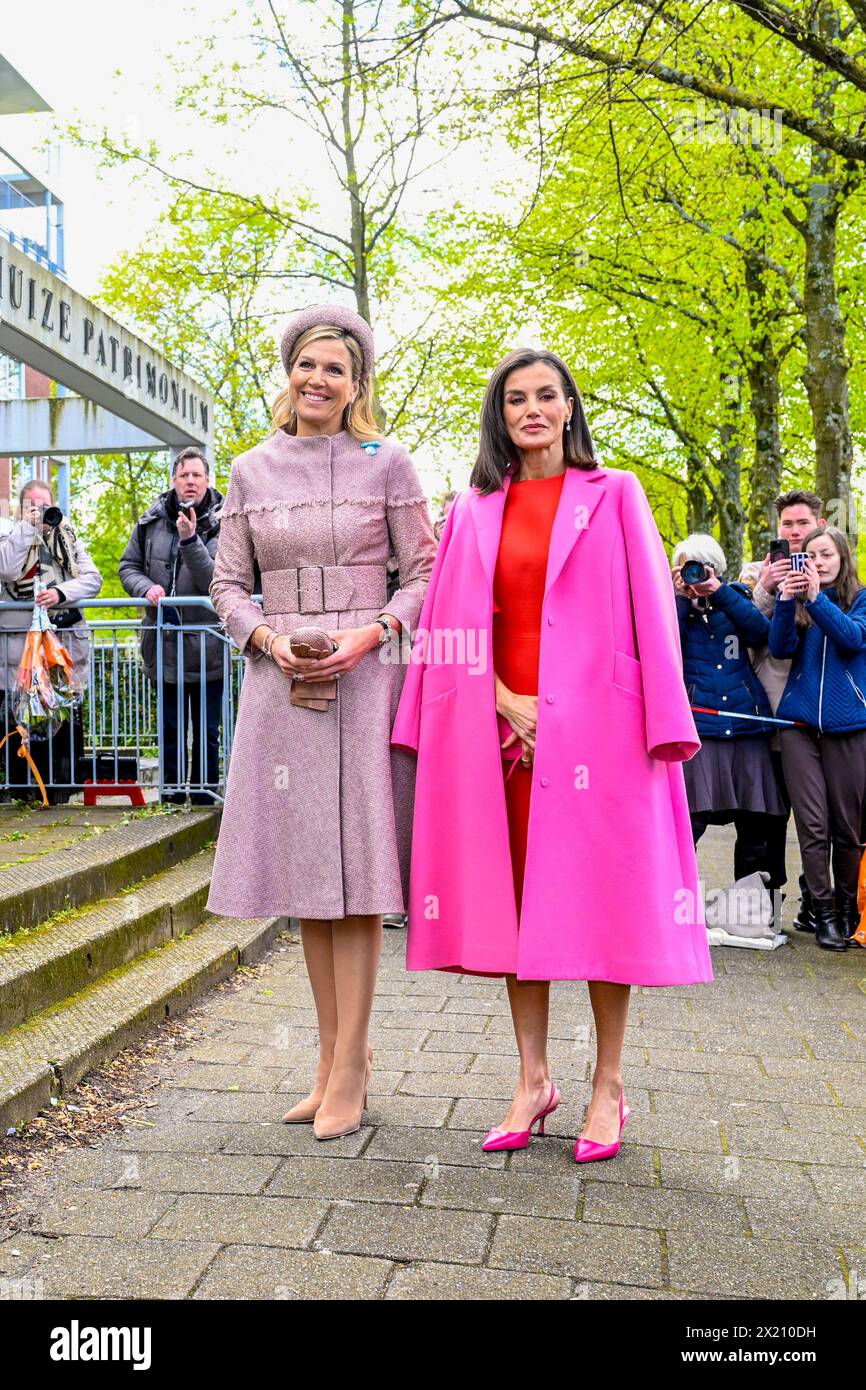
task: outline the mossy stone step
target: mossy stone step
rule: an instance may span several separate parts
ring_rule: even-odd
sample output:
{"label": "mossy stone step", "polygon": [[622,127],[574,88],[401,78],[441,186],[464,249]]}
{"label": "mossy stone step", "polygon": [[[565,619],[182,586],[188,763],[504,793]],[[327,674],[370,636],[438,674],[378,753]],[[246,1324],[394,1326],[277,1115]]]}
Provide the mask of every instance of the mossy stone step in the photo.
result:
{"label": "mossy stone step", "polygon": [[271,946],[285,918],[243,919],[209,917],[188,935],[168,941],[138,959],[115,970],[62,1003],[51,1006],[0,1039],[0,1132],[29,1120],[53,1098],[68,1094],[86,1073],[104,1063],[167,1017],[177,1016],[211,986],[233,973],[239,965],[253,962]]}
{"label": "mossy stone step", "polygon": [[168,868],[205,846],[217,837],[220,813],[207,808],[195,811],[166,813],[134,819],[30,862],[7,868],[0,876],[0,933],[10,933],[34,927],[65,909],[73,909],[115,894],[130,884]]}
{"label": "mossy stone step", "polygon": [[206,903],[214,853],[207,848],[122,893],[44,923],[30,931],[0,937],[0,1036],[24,1022],[36,1013],[80,991],[100,977],[166,941],[194,928],[201,922]]}

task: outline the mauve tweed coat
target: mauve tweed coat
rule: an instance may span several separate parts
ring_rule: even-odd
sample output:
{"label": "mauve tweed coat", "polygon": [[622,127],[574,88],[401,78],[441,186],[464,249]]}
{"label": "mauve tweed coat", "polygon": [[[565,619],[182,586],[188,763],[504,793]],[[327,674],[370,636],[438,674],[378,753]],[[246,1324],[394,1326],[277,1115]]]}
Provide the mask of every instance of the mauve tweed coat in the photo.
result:
{"label": "mauve tweed coat", "polygon": [[[399,618],[407,635],[415,628],[437,549],[424,494],[408,452],[390,440],[366,449],[348,433],[299,438],[280,431],[233,462],[210,593],[222,625],[246,658],[223,811],[207,908],[213,913],[245,917],[281,915],[322,919],[404,910],[407,903],[415,769],[412,754],[390,747],[390,734],[407,666],[372,651],[337,683],[337,697],[325,712],[290,705],[290,679],[269,659],[249,648],[250,635],[263,620],[282,634],[310,624],[333,630],[366,625],[384,610]],[[303,612],[297,612],[297,566],[370,566],[352,575],[301,571]],[[391,553],[397,558],[402,588],[386,601],[386,563]],[[254,556],[262,574],[262,607],[252,601]]]}

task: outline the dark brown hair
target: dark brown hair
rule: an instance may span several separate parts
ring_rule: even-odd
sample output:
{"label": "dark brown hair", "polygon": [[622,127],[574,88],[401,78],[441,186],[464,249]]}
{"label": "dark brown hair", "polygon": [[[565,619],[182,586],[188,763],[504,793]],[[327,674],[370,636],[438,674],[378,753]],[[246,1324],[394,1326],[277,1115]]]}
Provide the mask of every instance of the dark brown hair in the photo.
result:
{"label": "dark brown hair", "polygon": [[519,452],[509,437],[504,418],[505,381],[512,372],[541,362],[552,367],[558,376],[566,400],[571,397],[574,402],[569,430],[564,428],[562,437],[564,462],[567,467],[592,470],[598,467],[592,439],[577,386],[568,368],[560,358],[548,350],[519,349],[510,353],[495,367],[488,383],[481,411],[478,455],[470,477],[470,486],[478,488],[483,496],[501,489],[506,474],[515,472],[520,466]]}
{"label": "dark brown hair", "polygon": [[784,508],[797,505],[805,505],[817,518],[822,515],[823,499],[813,492],[808,490],[796,489],[780,495],[775,499],[774,505],[779,516]]}
{"label": "dark brown hair", "polygon": [[189,446],[180,451],[173,461],[172,468],[172,478],[176,475],[178,469],[182,463],[191,458],[198,458],[203,464],[205,473],[208,477],[210,471],[208,462],[203,453],[196,446]]}
{"label": "dark brown hair", "polygon": [[[802,547],[804,553],[808,543],[814,539],[826,537],[832,541],[840,558],[840,569],[837,577],[833,582],[839,606],[844,611],[850,609],[855,597],[864,587],[859,577],[856,560],[853,555],[845,533],[835,528],[827,527],[816,527],[804,537]],[[802,601],[798,599],[795,620],[798,626],[805,627],[812,625],[812,620]]]}

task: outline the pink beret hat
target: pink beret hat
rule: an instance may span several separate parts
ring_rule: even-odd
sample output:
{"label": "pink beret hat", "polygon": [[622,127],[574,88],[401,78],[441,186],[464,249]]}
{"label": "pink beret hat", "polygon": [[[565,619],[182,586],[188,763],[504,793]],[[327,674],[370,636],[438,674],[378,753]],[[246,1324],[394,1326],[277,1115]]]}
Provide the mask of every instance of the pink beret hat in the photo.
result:
{"label": "pink beret hat", "polygon": [[372,331],[367,321],[355,311],[339,305],[327,304],[313,306],[298,313],[290,319],[282,335],[280,349],[283,365],[288,374],[294,346],[300,336],[309,329],[321,325],[333,326],[337,331],[335,336],[340,337],[345,331],[353,335],[358,342],[362,351],[363,363],[360,380],[363,385],[368,381],[375,358],[374,344]]}

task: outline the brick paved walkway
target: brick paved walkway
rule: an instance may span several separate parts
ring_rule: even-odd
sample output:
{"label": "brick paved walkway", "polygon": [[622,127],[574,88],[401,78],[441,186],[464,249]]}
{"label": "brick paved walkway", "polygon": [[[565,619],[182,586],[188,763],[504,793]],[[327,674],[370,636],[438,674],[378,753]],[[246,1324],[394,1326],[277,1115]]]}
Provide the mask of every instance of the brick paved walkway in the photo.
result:
{"label": "brick paved walkway", "polygon": [[[503,983],[437,973],[407,975],[403,969],[404,934],[389,931],[374,1019],[375,1064],[367,1122],[357,1135],[318,1144],[308,1126],[285,1127],[278,1118],[311,1079],[316,1022],[299,944],[283,944],[237,992],[216,992],[198,1012],[210,1037],[179,1050],[146,1117],[92,1149],[57,1159],[55,1193],[40,1208],[34,1231],[0,1242],[0,1278],[40,1278],[45,1297],[277,1298],[617,1298],[738,1297],[837,1299],[866,1296],[866,952],[832,956],[798,933],[779,951],[714,950],[715,984],[684,989],[635,991],[625,1057],[627,1096],[635,1111],[619,1158],[578,1170],[569,1157],[589,1093],[591,1016],[584,984],[554,985],[551,1057],[565,1098],[544,1139],[513,1155],[483,1155],[477,1140],[505,1112],[515,1076],[514,1048]],[[728,830],[712,829],[700,846],[701,873],[709,885],[730,881],[731,842]],[[796,851],[789,858],[789,904],[796,893]]]}

